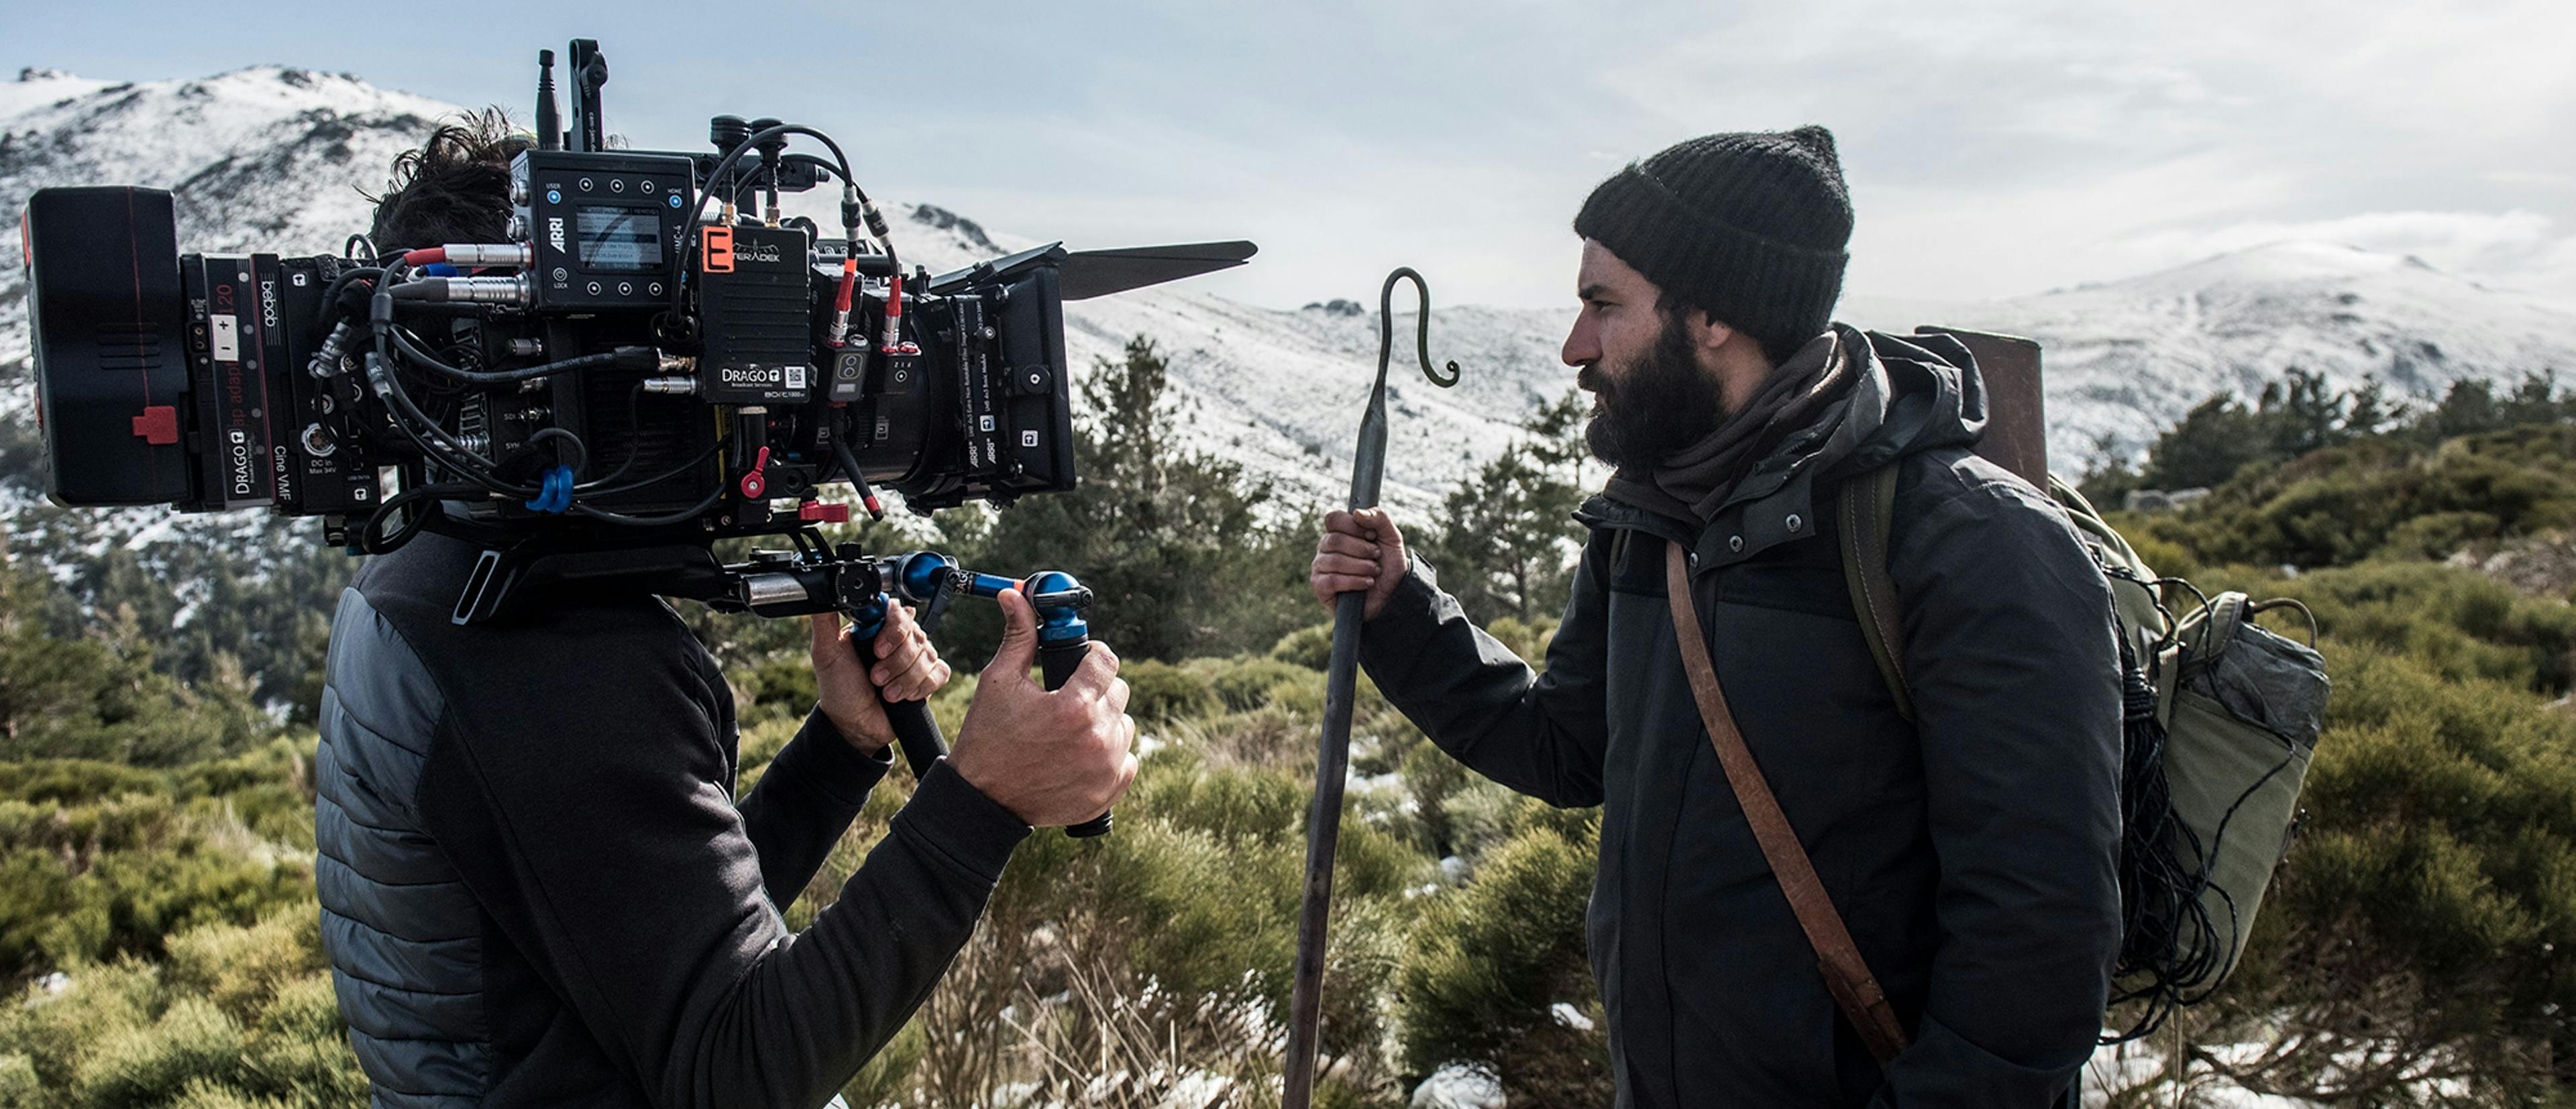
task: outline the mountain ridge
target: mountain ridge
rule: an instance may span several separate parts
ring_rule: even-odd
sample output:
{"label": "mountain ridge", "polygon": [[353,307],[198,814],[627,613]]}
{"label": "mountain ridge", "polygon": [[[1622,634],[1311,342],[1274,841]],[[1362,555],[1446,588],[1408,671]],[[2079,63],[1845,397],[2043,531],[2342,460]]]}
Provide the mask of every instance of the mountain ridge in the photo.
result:
{"label": "mountain ridge", "polygon": [[[2250,396],[2294,364],[2345,385],[2375,376],[2403,396],[2430,400],[2460,378],[2516,379],[2523,373],[2576,365],[2576,316],[2399,257],[2326,244],[2294,242],[2234,251],[2148,274],[2001,300],[1966,303],[1849,295],[1841,317],[1899,332],[1927,322],[2038,338],[2046,354],[2052,456],[2060,470],[2079,470],[2103,445],[2134,452],[2191,406],[2222,390]],[[0,87],[0,200],[16,209],[36,187],[109,181],[170,188],[179,196],[183,250],[329,252],[360,228],[395,154],[416,145],[435,121],[465,109],[338,74],[280,66],[249,66],[204,78],[112,83],[31,67]],[[1290,512],[1338,500],[1348,469],[1351,436],[1375,366],[1377,323],[1368,312],[1264,309],[1198,291],[1186,282],[1066,305],[1067,342],[1076,370],[1120,356],[1129,337],[1153,337],[1171,362],[1172,392],[1191,414],[1188,444],[1241,462],[1248,475],[1273,482]],[[1465,368],[1457,389],[1430,388],[1401,356],[1390,371],[1392,421],[1388,502],[1421,512],[1513,438],[1519,418],[1572,386],[1556,352],[1571,311],[1440,305],[1433,314],[1432,352]],[[888,204],[904,214],[896,238],[907,259],[941,270],[1040,243],[932,204]],[[22,270],[0,271],[0,419],[23,419],[32,402]],[[101,514],[102,534],[123,539],[171,534],[145,512]],[[0,510],[15,521],[32,502],[30,475],[19,473]],[[829,217],[831,198],[809,193],[790,204]],[[210,522],[179,524],[180,531],[267,532]]]}

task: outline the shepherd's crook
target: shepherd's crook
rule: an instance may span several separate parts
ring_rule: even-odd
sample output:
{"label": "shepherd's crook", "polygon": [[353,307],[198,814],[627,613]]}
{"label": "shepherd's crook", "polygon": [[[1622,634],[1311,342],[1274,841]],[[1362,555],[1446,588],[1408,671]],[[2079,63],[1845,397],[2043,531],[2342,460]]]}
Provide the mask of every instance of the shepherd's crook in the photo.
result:
{"label": "shepherd's crook", "polygon": [[[1321,998],[1334,863],[1345,784],[1365,591],[1350,591],[1338,595],[1315,789],[1308,824],[1308,851],[1284,1074],[1283,1109],[1308,1109],[1317,1055]],[[1397,281],[1410,278],[1421,296],[1416,348],[1424,374],[1436,386],[1455,385],[1460,371],[1454,360],[1445,364],[1446,376],[1434,369],[1428,351],[1428,291],[1422,277],[1409,267],[1393,270],[1381,291],[1381,352],[1376,380],[1361,427],[1354,459],[1349,508],[1355,511],[1378,505],[1388,438],[1385,403],[1393,340],[1392,297]]]}

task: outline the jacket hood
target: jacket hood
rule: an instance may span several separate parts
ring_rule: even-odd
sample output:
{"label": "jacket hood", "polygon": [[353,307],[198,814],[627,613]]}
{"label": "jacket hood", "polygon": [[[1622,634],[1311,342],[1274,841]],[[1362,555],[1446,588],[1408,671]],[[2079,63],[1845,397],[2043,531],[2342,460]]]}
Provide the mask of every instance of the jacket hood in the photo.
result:
{"label": "jacket hood", "polygon": [[1938,332],[1898,336],[1835,324],[1847,357],[1856,360],[1847,396],[1822,410],[1808,426],[1789,435],[1750,469],[1706,530],[1605,496],[1593,496],[1576,515],[1590,527],[1635,527],[1695,545],[1721,563],[1751,554],[1772,542],[1811,533],[1813,492],[1820,476],[1827,486],[1921,451],[1973,445],[1983,433],[1987,417],[1985,392],[1971,352],[1956,337]]}
{"label": "jacket hood", "polygon": [[1972,354],[1957,337],[1939,332],[1900,336],[1835,325],[1844,335],[1847,349],[1862,361],[1840,422],[1836,425],[1832,409],[1819,416],[1816,425],[1834,424],[1812,461],[1792,461],[1792,465],[1821,465],[1842,475],[1867,471],[1909,454],[1942,447],[1972,445],[1983,433],[1987,419],[1985,391]]}

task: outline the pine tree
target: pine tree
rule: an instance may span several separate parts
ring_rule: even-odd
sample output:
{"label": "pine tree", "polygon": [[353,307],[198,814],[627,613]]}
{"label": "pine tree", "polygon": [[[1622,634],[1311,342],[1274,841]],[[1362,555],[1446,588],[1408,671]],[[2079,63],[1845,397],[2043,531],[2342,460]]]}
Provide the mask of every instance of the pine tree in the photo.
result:
{"label": "pine tree", "polygon": [[1581,436],[1579,394],[1570,391],[1564,398],[1541,407],[1521,424],[1522,437],[1446,496],[1432,539],[1425,546],[1444,584],[1471,617],[1482,624],[1507,615],[1526,621],[1555,615],[1563,603],[1579,530],[1570,515],[1583,498],[1582,474],[1587,451]]}
{"label": "pine tree", "polygon": [[[1079,486],[1069,493],[1032,498],[999,512],[990,538],[978,556],[984,564],[1011,573],[1059,567],[1077,574],[1096,597],[1089,619],[1094,635],[1127,657],[1173,659],[1190,654],[1265,646],[1312,617],[1298,602],[1310,538],[1264,522],[1263,509],[1275,498],[1270,484],[1247,479],[1240,464],[1177,445],[1188,414],[1169,397],[1168,360],[1142,335],[1128,342],[1122,362],[1101,361],[1081,392],[1087,417],[1076,444]],[[972,625],[990,625],[961,605],[957,612]]]}
{"label": "pine tree", "polygon": [[2209,487],[2221,484],[2243,466],[2262,458],[2271,445],[2258,414],[2223,393],[2190,410],[2178,424],[2160,436],[2152,448],[2143,483],[2149,488],[2170,489]]}

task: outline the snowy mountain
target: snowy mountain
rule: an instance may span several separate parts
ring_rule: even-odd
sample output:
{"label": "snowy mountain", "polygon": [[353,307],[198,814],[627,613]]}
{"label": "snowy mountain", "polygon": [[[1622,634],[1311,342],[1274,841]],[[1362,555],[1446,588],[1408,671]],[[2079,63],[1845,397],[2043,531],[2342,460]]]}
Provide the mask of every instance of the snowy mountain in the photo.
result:
{"label": "snowy mountain", "polygon": [[1939,323],[2031,336],[2042,342],[2053,459],[2084,458],[2099,434],[2127,447],[2141,447],[2190,407],[2222,391],[2250,398],[2292,366],[2317,371],[2346,388],[2374,375],[2397,397],[2438,398],[2458,379],[2513,381],[2552,368],[2576,373],[2576,316],[2519,294],[2495,290],[2434,268],[2418,258],[2332,244],[2293,241],[2242,250],[2144,276],[2003,301],[1951,306]]}
{"label": "snowy mountain", "polygon": [[[2438,272],[2418,261],[2336,246],[2289,242],[2124,281],[1970,305],[1847,298],[1845,316],[1890,331],[1929,321],[2033,336],[2046,346],[2053,453],[2061,469],[2078,469],[2100,433],[2133,449],[2212,392],[2251,393],[2293,364],[2349,382],[2374,373],[2399,392],[2432,397],[2460,377],[2512,378],[2551,366],[2576,368],[2576,316]],[[0,203],[15,210],[34,189],[56,184],[131,183],[171,188],[178,194],[183,250],[335,252],[346,234],[362,228],[393,157],[459,107],[370,85],[350,75],[258,66],[202,79],[112,84],[36,69],[0,85]],[[1266,310],[1197,291],[1187,282],[1067,305],[1068,340],[1078,366],[1118,354],[1130,336],[1150,335],[1171,359],[1173,389],[1194,412],[1193,442],[1274,480],[1298,507],[1338,498],[1378,342],[1374,304]],[[1433,389],[1409,364],[1410,314],[1398,317],[1388,498],[1418,510],[1506,444],[1524,413],[1571,387],[1571,373],[1554,357],[1568,312],[1435,305],[1431,350],[1465,369],[1459,388]],[[905,206],[896,238],[907,259],[941,270],[1037,243],[927,204]],[[24,423],[32,402],[22,270],[0,268],[0,419]],[[275,535],[254,513],[173,524],[165,513],[79,514],[101,542],[129,542],[177,527],[194,534]],[[23,492],[0,506],[15,530],[36,524]],[[1320,292],[1364,295],[1379,275],[1354,275],[1354,288]],[[830,198],[810,194],[800,199],[824,216]],[[58,514],[37,512],[46,527],[75,526]]]}

